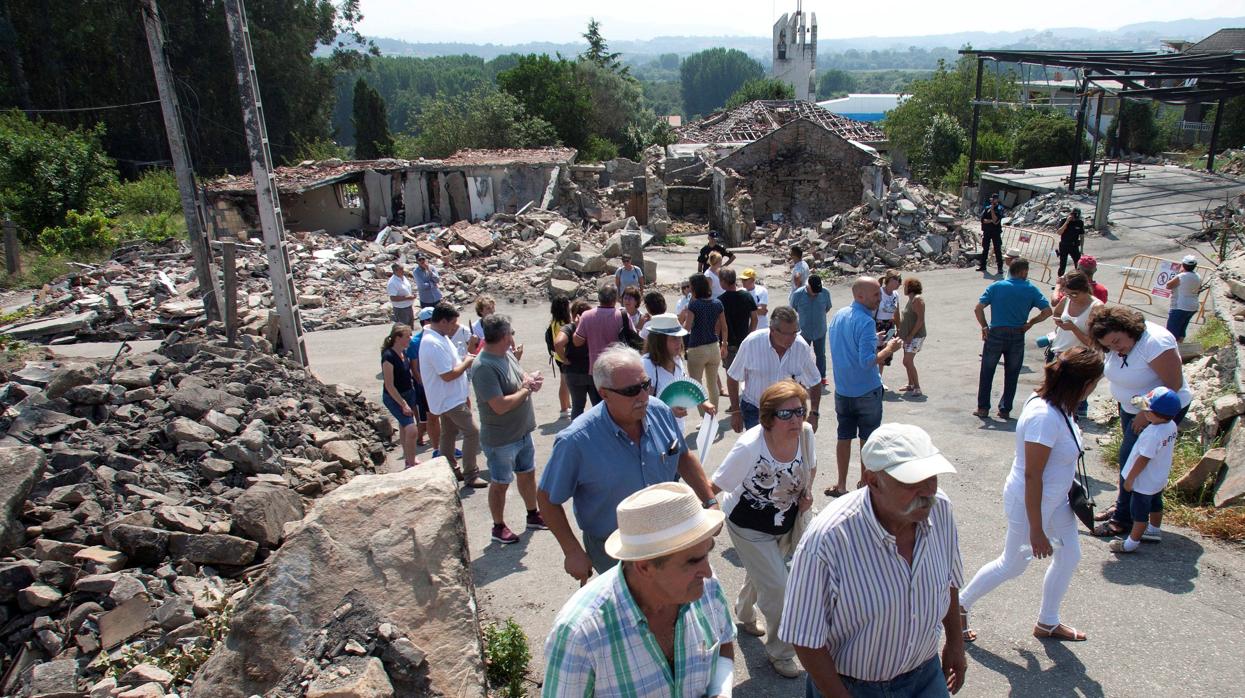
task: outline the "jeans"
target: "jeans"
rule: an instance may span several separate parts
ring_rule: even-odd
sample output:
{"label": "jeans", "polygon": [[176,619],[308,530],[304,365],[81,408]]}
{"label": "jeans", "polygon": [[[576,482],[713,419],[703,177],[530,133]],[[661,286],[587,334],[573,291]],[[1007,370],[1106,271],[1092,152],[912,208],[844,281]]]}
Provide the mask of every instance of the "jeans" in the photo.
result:
{"label": "jeans", "polygon": [[826,345],[826,335],[814,338],[807,337],[808,336],[800,335],[808,342],[813,349],[815,356],[815,362],[820,376],[825,379],[827,372]]}
{"label": "jeans", "polygon": [[481,446],[486,461],[491,483],[505,485],[513,481],[516,473],[530,472],[534,470],[534,443],[530,433],[519,440],[499,446]]}
{"label": "jeans", "polygon": [[1188,326],[1193,317],[1196,315],[1196,311],[1187,311],[1174,309],[1169,310],[1166,326],[1167,330],[1172,333],[1177,340],[1181,341],[1185,339]]}
{"label": "jeans", "polygon": [[[1052,559],[1044,577],[1042,600],[1037,621],[1047,626],[1059,624],[1059,609],[1081,557],[1077,521],[1065,493],[1056,493],[1049,497],[1043,497],[1042,507],[1043,531],[1049,539],[1058,539],[1062,546],[1053,551]],[[1030,533],[1026,507],[1022,498],[1005,498],[1004,511],[1008,522],[1003,552],[999,557],[983,566],[960,592],[960,604],[969,611],[975,602],[1005,582],[1022,574],[1030,562],[1019,549],[1030,544]]]}
{"label": "jeans", "polygon": [[834,396],[837,425],[837,437],[839,441],[850,440],[858,437],[862,442],[868,439],[875,429],[881,424],[883,411],[882,388],[878,387],[866,394],[855,397],[842,396],[836,392]]}
{"label": "jeans", "polygon": [[982,256],[979,271],[985,271],[987,267],[987,262],[991,245],[993,243],[996,267],[1001,274],[1002,270],[1002,232],[1001,227],[996,231],[988,231],[983,228],[982,237]]}
{"label": "jeans", "polygon": [[741,399],[740,406],[740,410],[745,430],[755,427],[759,424],[759,407]]}
{"label": "jeans", "polygon": [[1023,365],[1025,346],[1025,335],[1021,328],[991,328],[983,345],[977,400],[978,410],[988,410],[993,380],[998,363],[1001,357],[1004,365],[1004,384],[1003,391],[998,407],[1000,412],[1008,413],[1012,410],[1019,376]]}
{"label": "jeans", "polygon": [[591,374],[571,373],[564,373],[571,396],[571,419],[575,418],[582,414],[588,402],[595,406],[601,399],[595,387]]}
{"label": "jeans", "polygon": [[405,427],[414,424],[415,420],[415,414],[416,402],[414,388],[403,395],[403,398],[412,410],[412,415],[408,416],[403,413],[401,408],[398,404],[390,395],[387,390],[382,390],[382,403],[389,411],[398,422],[400,427]]}
{"label": "jeans", "polygon": [[[887,681],[863,681],[844,676],[839,676],[853,698],[943,698],[949,696],[939,656],[935,654],[918,668]],[[821,698],[822,695],[814,685],[810,674],[806,680],[806,698]]]}

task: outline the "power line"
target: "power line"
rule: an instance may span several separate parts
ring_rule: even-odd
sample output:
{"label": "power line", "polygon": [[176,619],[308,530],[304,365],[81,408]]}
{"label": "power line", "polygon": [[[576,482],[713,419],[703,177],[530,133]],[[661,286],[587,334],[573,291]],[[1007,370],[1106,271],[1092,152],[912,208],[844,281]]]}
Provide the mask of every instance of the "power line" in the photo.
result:
{"label": "power line", "polygon": [[159,99],[147,101],[123,104],[92,107],[53,109],[24,109],[18,110],[26,113],[58,113],[81,112],[105,110],[115,109],[154,104],[159,104]]}

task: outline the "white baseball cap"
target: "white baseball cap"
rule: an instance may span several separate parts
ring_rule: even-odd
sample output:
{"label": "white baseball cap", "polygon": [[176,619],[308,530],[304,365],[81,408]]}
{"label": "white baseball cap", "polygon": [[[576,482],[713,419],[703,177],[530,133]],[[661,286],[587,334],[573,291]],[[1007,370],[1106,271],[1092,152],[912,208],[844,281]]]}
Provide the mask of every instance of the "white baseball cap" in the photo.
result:
{"label": "white baseball cap", "polygon": [[1182,260],[1182,264],[1186,266],[1197,266],[1198,260],[1193,254],[1189,254],[1184,256]]}
{"label": "white baseball cap", "polygon": [[912,425],[892,423],[882,425],[873,432],[862,448],[861,455],[864,466],[872,472],[885,472],[897,480],[906,484],[915,484],[937,475],[958,472],[933,444],[928,434],[922,428]]}

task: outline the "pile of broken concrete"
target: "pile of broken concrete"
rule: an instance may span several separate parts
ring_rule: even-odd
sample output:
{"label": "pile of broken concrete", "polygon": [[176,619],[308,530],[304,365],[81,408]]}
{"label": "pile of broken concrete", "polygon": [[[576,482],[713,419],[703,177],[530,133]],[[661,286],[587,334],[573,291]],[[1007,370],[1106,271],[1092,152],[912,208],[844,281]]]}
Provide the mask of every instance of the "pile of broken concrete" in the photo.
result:
{"label": "pile of broken concrete", "polygon": [[757,250],[774,252],[774,264],[784,264],[789,247],[797,245],[804,247],[805,259],[820,273],[851,275],[867,272],[875,273],[890,269],[918,270],[961,263],[960,251],[974,245],[973,236],[965,231],[954,202],[920,185],[898,177],[891,182],[888,192],[879,198],[866,191],[866,203],[825,220],[816,228],[795,229],[776,225],[761,226],[752,236]]}
{"label": "pile of broken concrete", "polygon": [[1009,211],[1002,221],[1002,225],[1048,228],[1058,228],[1067,218],[1073,209],[1080,209],[1082,220],[1088,222],[1093,220],[1095,213],[1095,203],[1093,198],[1081,195],[1071,195],[1064,192],[1050,192],[1032,198]]}
{"label": "pile of broken concrete", "polygon": [[[442,512],[429,533],[451,560],[447,564],[431,548],[427,559],[400,561],[406,576],[428,574],[445,586],[467,575],[465,542],[455,558],[453,541],[461,537],[461,513],[452,476],[445,465],[374,484],[361,496],[355,482],[384,462],[394,434],[394,423],[355,389],[322,384],[285,359],[201,341],[166,343],[159,352],[125,357],[116,364],[33,362],[0,380],[5,437],[0,445],[0,556],[0,639],[6,670],[0,678],[0,694],[35,697],[84,695],[149,697],[182,690],[224,632],[226,603],[242,598],[233,617],[230,645],[247,632],[262,632],[256,612],[273,622],[279,604],[317,638],[343,602],[337,581],[365,591],[368,571],[392,564],[379,555],[410,555],[411,531],[384,531],[402,518],[369,516],[388,505]],[[284,673],[300,655],[312,663],[299,666],[293,684],[309,691],[318,679],[337,686],[355,670],[396,687],[430,680],[420,650],[407,639],[410,623],[382,625],[394,611],[375,600],[398,592],[371,593],[372,612],[356,602],[349,642],[327,647],[298,646],[282,659]],[[370,496],[375,501],[352,514],[346,507],[318,528],[303,521],[307,500],[328,493],[321,503]],[[254,573],[269,568],[258,584],[280,585],[280,592],[256,608],[244,591]],[[313,621],[297,605],[330,588],[340,592]],[[326,539],[346,549],[338,557],[361,556],[355,578],[337,566]],[[277,560],[296,534],[298,528],[305,540],[282,566]],[[445,501],[431,504],[416,493],[419,489]],[[219,690],[194,691],[190,695],[233,695]],[[278,650],[270,648],[246,660],[256,662]],[[288,623],[267,629],[290,635]],[[321,571],[339,578],[332,583],[319,578]],[[288,584],[311,587],[295,595]],[[436,575],[449,563],[454,573]],[[463,625],[460,610],[450,621]]]}

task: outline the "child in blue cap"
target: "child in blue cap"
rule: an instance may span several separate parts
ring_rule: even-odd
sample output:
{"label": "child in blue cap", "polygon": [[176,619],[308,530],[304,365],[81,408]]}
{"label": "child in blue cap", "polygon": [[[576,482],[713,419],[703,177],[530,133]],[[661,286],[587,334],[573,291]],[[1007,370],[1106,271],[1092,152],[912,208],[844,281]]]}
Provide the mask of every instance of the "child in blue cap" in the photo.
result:
{"label": "child in blue cap", "polygon": [[1127,538],[1112,540],[1110,550],[1117,553],[1131,553],[1137,550],[1143,539],[1155,542],[1160,540],[1162,510],[1152,511],[1152,503],[1167,485],[1177,434],[1176,418],[1181,410],[1179,395],[1167,388],[1160,386],[1134,399],[1143,410],[1137,416],[1149,422],[1139,436],[1121,473],[1121,482],[1116,516],[1118,520],[1122,514],[1132,519]]}

